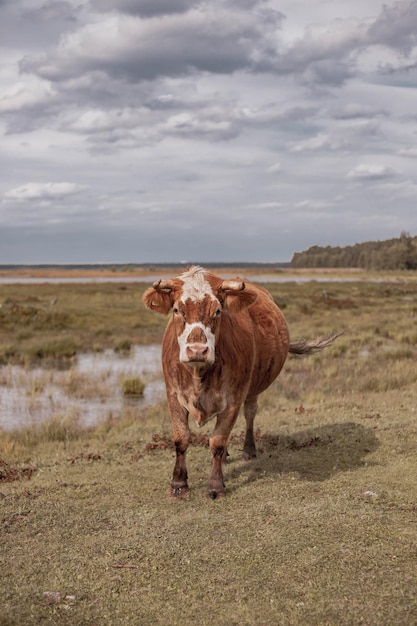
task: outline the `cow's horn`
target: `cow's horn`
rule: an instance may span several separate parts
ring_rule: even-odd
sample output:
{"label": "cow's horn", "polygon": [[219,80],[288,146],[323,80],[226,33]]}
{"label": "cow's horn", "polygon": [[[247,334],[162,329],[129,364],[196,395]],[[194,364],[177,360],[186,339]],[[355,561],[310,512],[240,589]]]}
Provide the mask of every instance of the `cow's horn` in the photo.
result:
{"label": "cow's horn", "polygon": [[242,291],[245,287],[245,283],[243,281],[229,280],[224,280],[222,283],[221,288],[224,290],[238,291]]}
{"label": "cow's horn", "polygon": [[168,280],[160,279],[153,283],[153,288],[157,291],[163,291],[170,292],[173,288],[173,281],[169,279]]}

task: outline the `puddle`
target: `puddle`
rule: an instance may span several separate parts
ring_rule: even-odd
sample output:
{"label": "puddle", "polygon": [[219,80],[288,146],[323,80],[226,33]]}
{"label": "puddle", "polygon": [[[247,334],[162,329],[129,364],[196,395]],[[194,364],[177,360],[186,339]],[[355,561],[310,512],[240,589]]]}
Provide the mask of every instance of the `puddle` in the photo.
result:
{"label": "puddle", "polygon": [[[161,368],[161,345],[134,346],[127,356],[121,356],[110,350],[100,353],[79,354],[68,370],[39,368],[27,369],[10,365],[0,368],[0,428],[7,430],[41,422],[54,416],[66,418],[78,418],[82,424],[88,426],[93,425],[107,418],[110,413],[120,412],[126,404],[133,404],[141,408],[151,406],[165,397],[165,391]],[[143,396],[137,399],[124,396],[122,390],[123,380],[131,376],[139,376],[146,384]]]}

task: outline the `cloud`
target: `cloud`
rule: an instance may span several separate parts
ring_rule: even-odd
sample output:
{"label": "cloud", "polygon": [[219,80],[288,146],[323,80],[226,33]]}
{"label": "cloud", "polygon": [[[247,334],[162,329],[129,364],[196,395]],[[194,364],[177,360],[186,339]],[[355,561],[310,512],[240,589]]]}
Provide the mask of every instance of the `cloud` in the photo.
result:
{"label": "cloud", "polygon": [[268,167],[267,169],[267,173],[269,174],[273,174],[281,172],[282,168],[280,162],[275,162],[275,163]]}
{"label": "cloud", "polygon": [[244,207],[250,211],[263,212],[267,213],[272,212],[276,212],[284,210],[287,210],[288,207],[283,203],[275,201],[271,201],[269,202],[261,203],[249,205],[250,206]]}
{"label": "cloud", "polygon": [[[266,128],[273,124],[296,123],[311,116],[318,108],[310,105],[281,106],[272,102],[259,107],[237,107],[235,101],[216,94],[202,96],[180,82],[177,86],[171,85],[172,93],[158,94],[144,91],[138,93],[138,100],[142,101],[137,107],[112,107],[113,102],[106,103],[104,97],[101,106],[95,106],[60,114],[55,123],[56,129],[73,132],[87,137],[89,142],[94,148],[111,150],[155,144],[169,137],[178,137],[184,139],[204,139],[215,142],[232,140],[249,129]],[[34,113],[29,118],[34,124]],[[55,109],[58,105],[59,98],[55,103]]]}
{"label": "cloud", "polygon": [[389,114],[382,109],[373,107],[362,103],[354,102],[347,102],[349,103],[344,103],[340,106],[334,107],[332,114],[335,119],[346,120],[374,119],[382,116],[385,117]]}
{"label": "cloud", "polygon": [[4,194],[4,199],[7,200],[21,201],[46,200],[58,200],[61,198],[78,193],[84,190],[86,186],[67,182],[59,182],[55,183],[51,182],[47,183],[41,183],[31,182],[10,190]]}
{"label": "cloud", "polygon": [[168,118],[164,126],[165,134],[170,134],[183,137],[186,136],[207,136],[214,140],[226,140],[235,137],[238,133],[231,120],[222,118],[217,110],[211,111],[208,110],[196,115],[189,112],[179,113]]}
{"label": "cloud", "polygon": [[392,60],[395,60],[399,67],[404,67],[404,61],[417,45],[417,0],[402,0],[390,6],[383,5],[380,14],[373,18],[363,19],[354,18],[333,20],[323,24],[315,23],[307,27],[303,35],[294,41],[276,57],[271,58],[271,70],[280,73],[297,75],[299,80],[313,88],[342,86],[347,81],[361,73],[361,59],[364,54],[368,55],[372,73],[381,69],[381,50],[390,51]]}
{"label": "cloud", "polygon": [[143,19],[122,14],[106,15],[98,22],[90,23],[63,37],[56,51],[38,56],[26,56],[20,63],[21,70],[54,81],[63,81],[93,72],[103,72],[107,75],[134,82],[152,80],[162,76],[170,77],[189,75],[197,71],[218,74],[229,74],[238,70],[262,68],[269,56],[275,54],[269,40],[280,26],[282,16],[274,11],[271,18],[270,12],[236,10],[232,13],[218,1],[203,6],[201,10],[195,8],[182,15],[170,14],[161,19]]}
{"label": "cloud", "polygon": [[76,9],[71,3],[64,0],[49,0],[39,7],[33,8],[29,8],[23,11],[22,14],[23,19],[32,21],[37,20],[46,22],[50,22],[56,20],[62,20],[72,22],[76,22]]}
{"label": "cloud", "polygon": [[[42,54],[28,54],[20,62],[22,77],[19,95],[12,94],[0,103],[0,109],[8,107],[6,121],[10,132],[25,132],[48,122],[56,128],[88,135],[90,144],[104,143],[110,148],[144,145],[160,140],[166,135],[194,138],[202,135],[214,141],[236,138],[245,128],[313,116],[319,107],[304,102],[284,110],[274,102],[260,107],[239,107],[223,98],[216,112],[209,102],[217,93],[196,98],[187,93],[182,98],[180,81],[184,78],[197,82],[206,75],[230,75],[244,72],[249,77],[255,73],[292,74],[303,84],[315,90],[321,86],[340,87],[357,72],[355,51],[377,41],[376,34],[369,36],[370,24],[376,24],[381,17],[366,21],[351,18],[308,27],[303,36],[286,48],[280,36],[285,20],[283,14],[269,8],[266,1],[248,0],[244,3],[224,0],[209,2],[158,0],[124,1],[94,0],[93,7],[104,13],[63,35],[58,46]],[[301,152],[329,148],[334,150],[347,148],[348,141],[319,132],[317,136],[293,144],[292,150]],[[41,7],[45,17],[56,14],[69,15],[75,8],[66,1],[57,3],[48,2]],[[143,115],[144,108],[161,111],[171,109],[171,115]],[[347,108],[344,116],[361,116],[358,108],[351,114]],[[169,79],[171,93],[160,93]]]}
{"label": "cloud", "polygon": [[[51,257],[126,260],[175,260],[175,254],[199,260],[220,258],[264,260],[289,259],[293,250],[316,244],[342,244],[365,236],[364,225],[368,222],[377,237],[392,236],[401,216],[401,229],[410,230],[415,209],[415,140],[417,133],[417,45],[414,39],[416,2],[367,0],[348,3],[313,0],[93,0],[16,0],[1,4],[2,62],[0,69],[1,205],[0,256],[3,263],[10,259],[43,260],[49,239]],[[23,242],[22,225],[30,229],[31,236]],[[86,246],[77,248],[82,233]],[[204,232],[204,241],[193,235]],[[395,197],[396,215],[391,213]]]}
{"label": "cloud", "polygon": [[398,174],[394,168],[385,165],[377,164],[359,164],[347,173],[347,178],[351,179],[364,180],[374,180],[390,178]]}
{"label": "cloud", "polygon": [[183,13],[190,9],[197,4],[196,0],[92,0],[92,6],[99,11],[109,11],[116,10],[125,13],[147,17],[177,13]]}
{"label": "cloud", "polygon": [[294,208],[298,210],[317,212],[329,210],[333,208],[334,204],[327,201],[308,199],[306,199],[299,202],[295,203]]}
{"label": "cloud", "polygon": [[394,49],[398,50],[407,55],[417,44],[417,32],[416,28],[417,20],[417,4],[416,0],[395,1],[391,6],[384,3],[381,13],[369,28],[368,35],[368,42],[385,45]]}
{"label": "cloud", "polygon": [[342,149],[347,143],[342,139],[336,139],[331,137],[326,133],[321,132],[310,138],[291,145],[290,150],[293,152],[322,151],[336,151]]}
{"label": "cloud", "polygon": [[401,148],[398,152],[399,155],[402,156],[413,158],[417,158],[417,147],[403,147],[405,148]]}
{"label": "cloud", "polygon": [[30,77],[25,82],[21,81],[16,83],[3,93],[0,97],[0,113],[8,113],[30,108],[36,105],[44,106],[54,95],[53,89],[48,81],[42,81],[34,77]]}
{"label": "cloud", "polygon": [[235,118],[244,124],[256,126],[269,125],[273,123],[295,122],[311,118],[311,116],[317,113],[320,107],[316,105],[308,104],[294,104],[290,106],[283,106],[273,101],[257,107],[245,107],[235,108],[234,114]]}
{"label": "cloud", "polygon": [[336,20],[325,26],[312,26],[307,29],[304,35],[289,47],[275,62],[275,71],[285,73],[294,73],[304,76],[304,80],[313,85],[313,81],[334,85],[342,85],[345,80],[353,75],[356,64],[355,59],[351,56],[354,51],[365,43],[367,29],[365,24],[359,20],[351,19],[349,20]]}
{"label": "cloud", "polygon": [[126,108],[124,109],[114,109],[105,111],[101,109],[89,109],[77,116],[66,125],[67,130],[71,130],[77,132],[90,135],[103,133],[116,129],[134,129],[145,124],[147,120],[145,116],[145,112],[139,108],[135,109]]}
{"label": "cloud", "polygon": [[7,52],[12,49],[20,52],[21,56],[53,46],[57,45],[62,34],[77,28],[81,16],[80,9],[80,3],[84,0],[77,0],[73,3],[63,0],[48,0],[44,3],[35,1],[10,0],[0,5],[1,15],[1,30],[2,64],[7,63]]}

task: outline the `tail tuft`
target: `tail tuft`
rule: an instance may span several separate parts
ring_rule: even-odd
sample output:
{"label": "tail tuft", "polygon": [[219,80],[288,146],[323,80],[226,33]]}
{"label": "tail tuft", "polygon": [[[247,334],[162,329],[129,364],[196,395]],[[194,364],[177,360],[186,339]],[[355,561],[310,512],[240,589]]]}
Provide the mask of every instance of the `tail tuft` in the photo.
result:
{"label": "tail tuft", "polygon": [[313,340],[306,340],[302,339],[290,343],[289,353],[300,355],[314,354],[329,346],[333,344],[336,339],[347,332],[346,330],[340,332],[327,337],[322,336],[317,338]]}

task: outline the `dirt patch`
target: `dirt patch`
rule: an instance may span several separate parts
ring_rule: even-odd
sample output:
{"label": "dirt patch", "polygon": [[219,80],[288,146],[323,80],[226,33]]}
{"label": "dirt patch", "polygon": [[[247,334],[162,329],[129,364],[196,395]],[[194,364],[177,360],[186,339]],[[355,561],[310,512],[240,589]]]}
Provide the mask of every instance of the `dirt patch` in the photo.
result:
{"label": "dirt patch", "polygon": [[0,482],[12,482],[20,480],[30,480],[33,475],[37,470],[33,467],[20,467],[12,465],[1,459],[0,460]]}

